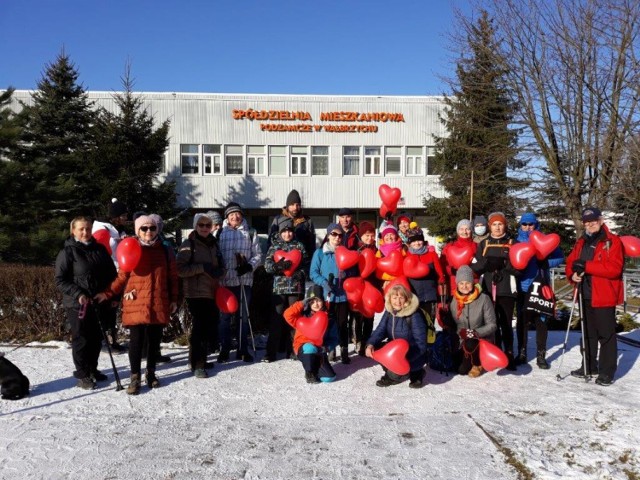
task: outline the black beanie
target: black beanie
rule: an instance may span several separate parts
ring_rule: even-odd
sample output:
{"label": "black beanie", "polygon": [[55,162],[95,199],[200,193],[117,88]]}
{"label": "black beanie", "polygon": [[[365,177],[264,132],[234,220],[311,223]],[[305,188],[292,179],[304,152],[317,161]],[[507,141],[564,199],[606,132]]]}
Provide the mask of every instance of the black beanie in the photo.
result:
{"label": "black beanie", "polygon": [[296,203],[301,204],[302,204],[302,201],[300,196],[297,190],[293,189],[288,195],[286,201],[286,207]]}
{"label": "black beanie", "polygon": [[109,205],[108,210],[109,218],[114,218],[118,217],[127,213],[127,209],[126,205],[122,202],[118,201],[117,198],[113,198]]}

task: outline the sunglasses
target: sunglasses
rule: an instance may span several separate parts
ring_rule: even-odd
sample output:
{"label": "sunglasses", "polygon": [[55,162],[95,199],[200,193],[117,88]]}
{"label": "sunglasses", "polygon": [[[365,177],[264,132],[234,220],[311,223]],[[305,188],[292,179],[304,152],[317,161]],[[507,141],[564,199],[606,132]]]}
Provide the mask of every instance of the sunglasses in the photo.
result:
{"label": "sunglasses", "polygon": [[138,229],[145,233],[148,231],[154,232],[158,229],[157,228],[156,226],[142,226]]}
{"label": "sunglasses", "polygon": [[522,226],[535,226],[535,223],[521,223]]}
{"label": "sunglasses", "polygon": [[201,228],[212,228],[212,224],[210,223],[198,223],[197,226]]}
{"label": "sunglasses", "polygon": [[330,236],[334,237],[338,237],[339,238],[343,237],[343,234],[342,233],[332,232],[331,231]]}

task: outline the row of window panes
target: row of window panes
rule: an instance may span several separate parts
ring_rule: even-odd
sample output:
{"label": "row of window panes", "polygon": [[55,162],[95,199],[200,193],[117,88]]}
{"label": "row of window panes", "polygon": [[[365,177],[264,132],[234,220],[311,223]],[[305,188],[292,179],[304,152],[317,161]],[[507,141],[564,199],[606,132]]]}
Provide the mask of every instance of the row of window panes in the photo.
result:
{"label": "row of window panes", "polygon": [[[329,176],[329,147],[325,146],[258,146],[248,145],[246,149],[246,167],[248,175],[269,175],[276,176],[295,175],[306,176],[310,174],[314,176]],[[427,161],[425,166],[424,147],[412,147],[344,146],[343,151],[343,176],[360,175],[361,156],[364,152],[364,176],[403,175],[403,151],[404,149],[405,174],[420,176],[431,174],[432,164],[430,155],[426,157]],[[201,168],[204,175],[244,175],[244,147],[240,145],[224,145],[224,157],[222,145],[216,144],[181,144],[181,174],[200,174]],[[202,166],[200,162],[200,147],[202,154]]]}

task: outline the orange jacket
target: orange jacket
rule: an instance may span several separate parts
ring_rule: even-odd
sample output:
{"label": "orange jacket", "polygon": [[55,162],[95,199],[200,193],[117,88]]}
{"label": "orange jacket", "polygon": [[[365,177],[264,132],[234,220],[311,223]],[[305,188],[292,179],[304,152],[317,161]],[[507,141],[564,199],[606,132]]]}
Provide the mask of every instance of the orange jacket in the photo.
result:
{"label": "orange jacket", "polygon": [[297,353],[302,345],[306,343],[314,343],[296,329],[296,322],[303,316],[304,306],[304,301],[297,301],[283,312],[283,316],[286,322],[295,329],[295,333],[293,343],[293,350]]}

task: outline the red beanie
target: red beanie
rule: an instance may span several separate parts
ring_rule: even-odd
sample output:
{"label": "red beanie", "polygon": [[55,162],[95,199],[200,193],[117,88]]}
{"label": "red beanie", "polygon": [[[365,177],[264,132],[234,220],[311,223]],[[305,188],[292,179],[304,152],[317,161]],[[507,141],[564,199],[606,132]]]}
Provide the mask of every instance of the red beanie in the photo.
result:
{"label": "red beanie", "polygon": [[375,235],[376,230],[374,225],[369,222],[365,221],[363,221],[359,224],[358,228],[358,232],[361,236],[362,235],[369,232],[373,233]]}

